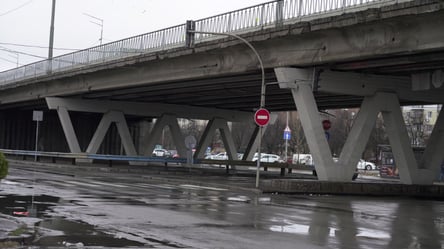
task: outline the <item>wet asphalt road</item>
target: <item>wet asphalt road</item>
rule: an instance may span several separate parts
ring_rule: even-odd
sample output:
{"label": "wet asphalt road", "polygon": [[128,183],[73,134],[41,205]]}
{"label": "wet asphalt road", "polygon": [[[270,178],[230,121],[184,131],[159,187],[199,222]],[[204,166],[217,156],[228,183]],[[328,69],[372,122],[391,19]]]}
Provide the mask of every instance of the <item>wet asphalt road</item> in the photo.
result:
{"label": "wet asphalt road", "polygon": [[[252,191],[228,188],[238,182],[248,183],[255,180],[242,177],[207,177],[175,176],[173,181],[165,181],[158,177],[152,178],[148,175],[99,172],[85,174],[80,172],[73,175],[53,174],[23,170],[13,166],[8,177],[0,185],[0,195],[6,200],[19,200],[15,206],[36,207],[35,218],[25,217],[20,219],[31,219],[36,225],[39,235],[32,248],[63,248],[63,241],[71,243],[81,242],[88,248],[130,247],[137,248],[268,248],[419,248],[444,248],[444,202],[437,201],[388,197],[384,198],[333,196],[289,196],[262,194]],[[227,183],[227,187],[206,187],[205,182]],[[190,178],[204,183],[202,185],[186,183]],[[32,195],[35,203],[30,205]],[[3,214],[9,210],[3,207]]]}

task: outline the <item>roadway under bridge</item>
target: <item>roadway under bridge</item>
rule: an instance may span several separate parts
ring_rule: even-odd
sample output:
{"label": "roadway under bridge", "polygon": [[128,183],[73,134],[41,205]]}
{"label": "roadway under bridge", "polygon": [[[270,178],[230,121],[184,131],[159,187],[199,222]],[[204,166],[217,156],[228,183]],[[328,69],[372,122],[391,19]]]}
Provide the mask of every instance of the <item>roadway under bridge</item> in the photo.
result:
{"label": "roadway under bridge", "polygon": [[[400,109],[401,105],[443,104],[444,98],[444,2],[436,0],[398,1],[354,1],[346,7],[333,3],[329,6],[306,7],[309,1],[285,0],[272,2],[192,22],[192,27],[183,25],[72,53],[0,73],[0,148],[33,150],[34,146],[34,124],[31,119],[33,110],[43,110],[46,124],[42,129],[39,150],[94,154],[101,149],[107,154],[146,155],[151,153],[165,126],[169,127],[179,154],[184,155],[188,152],[178,122],[179,118],[208,120],[207,128],[197,145],[195,157],[202,158],[215,130],[220,130],[229,158],[236,159],[236,151],[228,122],[252,122],[253,114],[260,105],[261,95],[265,93],[265,108],[272,112],[298,110],[319,179],[326,181],[350,181],[378,114],[382,113],[395,158],[399,166],[401,182],[407,184],[431,184],[439,171],[439,165],[444,159],[444,115],[439,116],[422,160],[415,161]],[[361,107],[338,161],[334,162],[319,118],[320,109]],[[253,134],[243,160],[250,160],[257,151],[261,130],[257,127]],[[225,21],[235,16],[243,16],[238,25]],[[172,38],[165,43],[156,43],[159,36]],[[213,33],[234,34],[239,37],[217,35]],[[257,13],[251,22],[247,13]]]}

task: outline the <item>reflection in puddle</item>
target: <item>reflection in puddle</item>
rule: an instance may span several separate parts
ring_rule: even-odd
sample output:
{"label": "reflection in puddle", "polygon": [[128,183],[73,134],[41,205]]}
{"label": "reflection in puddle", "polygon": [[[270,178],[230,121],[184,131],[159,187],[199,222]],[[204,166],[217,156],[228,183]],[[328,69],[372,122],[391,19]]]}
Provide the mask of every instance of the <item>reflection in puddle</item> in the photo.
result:
{"label": "reflection in puddle", "polygon": [[38,246],[60,246],[68,244],[73,244],[80,243],[86,246],[118,247],[144,246],[141,243],[120,238],[115,238],[110,235],[98,230],[93,226],[82,222],[65,220],[61,217],[55,217],[53,218],[44,220],[35,225],[42,231],[45,231],[46,235],[39,238],[34,244]]}
{"label": "reflection in puddle", "polygon": [[123,247],[144,246],[144,244],[138,242],[120,238],[115,238],[111,235],[97,229],[93,226],[82,222],[67,220],[62,217],[48,217],[47,212],[51,207],[56,206],[59,202],[61,198],[46,195],[34,196],[0,195],[0,213],[11,216],[20,217],[26,217],[33,217],[40,218],[35,225],[35,236],[32,246],[49,247],[66,247],[66,245],[80,243],[87,247],[89,246],[110,247]]}
{"label": "reflection in puddle", "polygon": [[372,229],[359,228],[360,232],[355,236],[360,237],[375,239],[389,239],[391,238],[390,234],[389,234],[385,232]]}
{"label": "reflection in puddle", "polygon": [[49,207],[53,206],[59,201],[58,197],[49,196],[45,195],[35,196],[34,197],[30,196],[4,195],[0,197],[0,213],[12,216],[30,216],[34,217],[41,218],[45,215],[45,211],[49,209]]}
{"label": "reflection in puddle", "polygon": [[[281,226],[275,225],[270,227],[270,230],[274,232],[279,232],[295,234],[304,235],[308,235],[313,232],[314,229],[307,225],[295,224],[291,224],[289,225],[285,225]],[[335,230],[330,228],[326,228],[328,231],[328,236],[333,237],[335,236]]]}

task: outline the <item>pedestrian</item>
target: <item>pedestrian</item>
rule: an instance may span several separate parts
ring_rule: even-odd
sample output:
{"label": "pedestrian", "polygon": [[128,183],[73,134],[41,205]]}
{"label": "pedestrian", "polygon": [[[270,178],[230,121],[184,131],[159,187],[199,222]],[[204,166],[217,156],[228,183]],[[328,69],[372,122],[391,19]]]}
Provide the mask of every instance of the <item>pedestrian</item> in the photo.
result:
{"label": "pedestrian", "polygon": [[444,159],[441,164],[440,170],[440,174],[439,181],[444,181]]}

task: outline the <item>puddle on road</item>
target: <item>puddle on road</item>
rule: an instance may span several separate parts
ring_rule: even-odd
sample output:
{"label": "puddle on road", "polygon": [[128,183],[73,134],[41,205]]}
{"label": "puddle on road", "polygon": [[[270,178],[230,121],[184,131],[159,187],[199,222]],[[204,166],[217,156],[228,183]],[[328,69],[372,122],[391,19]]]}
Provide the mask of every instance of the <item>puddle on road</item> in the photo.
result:
{"label": "puddle on road", "polygon": [[141,243],[120,238],[115,238],[105,233],[98,230],[93,226],[82,222],[65,220],[61,217],[53,217],[53,218],[44,220],[35,225],[39,227],[39,228],[47,230],[48,229],[52,231],[62,231],[64,234],[41,237],[34,245],[47,247],[50,246],[63,246],[64,242],[70,243],[74,244],[80,242],[87,247],[117,247],[121,248],[124,247],[145,246]]}
{"label": "puddle on road", "polygon": [[49,209],[49,207],[56,205],[57,202],[59,202],[60,198],[51,196],[44,195],[36,196],[32,197],[32,196],[4,195],[0,195],[0,213],[12,216],[27,216],[41,218],[45,215],[45,211]]}
{"label": "puddle on road", "polygon": [[35,235],[36,240],[32,244],[32,246],[43,247],[64,247],[63,242],[72,243],[82,242],[85,247],[91,246],[104,247],[117,247],[122,248],[126,247],[147,246],[138,242],[114,237],[102,231],[98,230],[93,226],[83,222],[67,220],[62,217],[51,217],[47,215],[47,211],[53,206],[57,206],[61,198],[46,195],[34,196],[0,195],[0,213],[11,216],[18,217],[34,217],[42,219],[35,224],[37,233]]}

